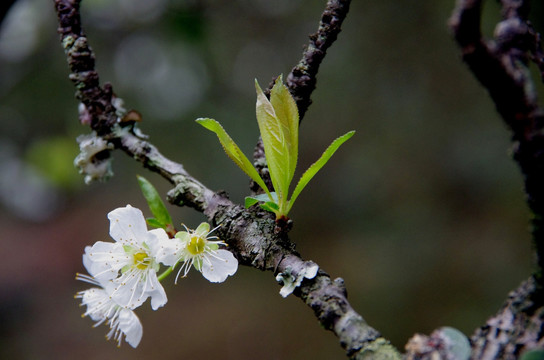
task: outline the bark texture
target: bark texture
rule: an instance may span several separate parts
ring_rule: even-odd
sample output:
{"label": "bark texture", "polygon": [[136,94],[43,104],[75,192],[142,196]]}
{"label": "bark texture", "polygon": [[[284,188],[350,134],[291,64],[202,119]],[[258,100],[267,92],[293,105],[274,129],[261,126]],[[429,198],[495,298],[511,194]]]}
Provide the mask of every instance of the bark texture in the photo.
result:
{"label": "bark texture", "polygon": [[519,288],[510,293],[507,300],[496,316],[488,320],[486,324],[475,332],[472,338],[473,348],[472,359],[500,359],[513,360],[518,359],[521,354],[532,349],[544,348],[543,328],[544,322],[543,292],[541,288],[533,277],[532,277],[522,283]]}

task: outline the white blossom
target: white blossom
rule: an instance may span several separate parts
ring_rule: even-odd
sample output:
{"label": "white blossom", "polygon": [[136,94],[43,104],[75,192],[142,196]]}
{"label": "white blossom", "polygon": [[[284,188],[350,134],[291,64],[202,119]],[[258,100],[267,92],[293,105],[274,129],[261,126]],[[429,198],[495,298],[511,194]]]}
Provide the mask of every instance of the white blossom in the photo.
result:
{"label": "white blossom", "polygon": [[214,229],[210,231],[210,225],[204,222],[200,224],[196,230],[191,230],[187,228],[183,231],[178,232],[174,238],[161,249],[157,255],[157,259],[164,264],[174,267],[179,263],[183,263],[180,268],[176,277],[176,282],[182,271],[184,278],[193,265],[205,278],[211,282],[224,282],[229,275],[233,275],[237,270],[238,266],[238,262],[231,252],[223,249],[219,249],[219,245],[226,245],[222,240],[215,240],[217,236],[209,236]]}
{"label": "white blossom", "polygon": [[121,306],[111,298],[110,293],[107,289],[108,285],[104,288],[98,280],[86,275],[78,274],[76,279],[90,283],[97,286],[84,291],[78,292],[75,297],[81,299],[81,306],[86,306],[87,308],[83,316],[89,316],[92,320],[96,322],[93,327],[97,327],[103,323],[109,324],[110,330],[106,336],[109,341],[112,337],[120,345],[124,335],[126,342],[133,347],[137,347],[142,337],[143,329],[140,321],[132,309]]}
{"label": "white blossom", "polygon": [[134,308],[145,302],[147,298],[151,296],[151,306],[155,310],[164,305],[167,301],[166,294],[156,275],[160,267],[156,257],[157,252],[165,246],[163,244],[171,242],[163,228],[148,231],[142,211],[127,204],[127,207],[114,209],[108,215],[110,222],[110,236],[117,242],[97,242],[91,247],[87,247],[82,260],[90,275],[103,282],[108,280],[112,287],[111,296],[114,301],[123,307]]}

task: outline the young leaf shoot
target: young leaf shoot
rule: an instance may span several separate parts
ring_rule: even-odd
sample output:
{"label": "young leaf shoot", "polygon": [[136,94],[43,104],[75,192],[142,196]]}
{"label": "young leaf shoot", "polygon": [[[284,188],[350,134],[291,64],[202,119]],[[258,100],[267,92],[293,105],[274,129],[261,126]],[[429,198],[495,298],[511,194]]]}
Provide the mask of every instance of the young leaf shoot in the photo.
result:
{"label": "young leaf shoot", "polygon": [[247,197],[245,201],[246,208],[259,203],[262,208],[276,214],[276,219],[285,218],[302,190],[315,175],[328,161],[340,146],[352,136],[356,131],[351,131],[333,141],[321,156],[302,176],[289,199],[289,188],[294,175],[298,157],[299,116],[296,103],[289,90],[284,84],[280,75],[276,80],[270,94],[270,101],[266,96],[256,80],[255,85],[257,94],[256,109],[256,115],[271,180],[274,188],[274,192],[269,191],[256,169],[218,122],[212,119],[202,118],[195,120],[202,126],[215,133],[228,156],[253,180],[262,188],[265,194]]}

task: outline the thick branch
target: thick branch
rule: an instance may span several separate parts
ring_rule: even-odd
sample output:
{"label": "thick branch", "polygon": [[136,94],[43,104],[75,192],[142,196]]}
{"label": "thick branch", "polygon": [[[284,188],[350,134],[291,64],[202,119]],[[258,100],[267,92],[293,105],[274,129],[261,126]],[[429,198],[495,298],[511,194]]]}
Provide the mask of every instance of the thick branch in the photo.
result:
{"label": "thick branch", "polygon": [[494,41],[483,41],[480,30],[482,0],[460,0],[450,22],[456,40],[461,48],[463,59],[475,76],[488,91],[499,113],[513,132],[514,157],[523,172],[528,204],[534,214],[533,225],[533,237],[540,270],[544,268],[544,190],[542,186],[544,182],[544,143],[542,110],[538,105],[534,87],[527,66],[530,59],[538,59],[537,65],[541,66],[540,37],[527,21],[529,6],[527,1],[511,0],[503,0],[503,19],[496,27]]}
{"label": "thick branch", "polygon": [[527,350],[544,347],[544,340],[541,334],[544,324],[544,302],[542,289],[532,277],[522,283],[519,288],[510,293],[506,302],[495,316],[487,321],[486,325],[476,331],[472,338],[473,348],[472,359],[498,359],[513,360],[517,359]]}
{"label": "thick branch", "polygon": [[521,0],[502,0],[502,20],[496,27],[493,41],[483,40],[480,30],[482,0],[459,0],[450,22],[455,38],[461,49],[463,59],[474,75],[488,91],[499,113],[511,130],[514,143],[514,158],[519,165],[523,174],[528,204],[534,215],[532,222],[533,227],[532,232],[539,269],[537,274],[511,293],[504,307],[480,329],[472,337],[472,359],[517,359],[523,352],[543,345],[544,303],[542,295],[542,269],[544,269],[544,185],[544,116],[539,106],[527,65],[532,59],[542,70],[542,56],[540,38],[527,20],[530,2]]}
{"label": "thick branch", "polygon": [[525,87],[530,80],[525,73],[525,69],[516,65],[517,60],[522,60],[519,55],[509,52],[507,48],[509,42],[513,41],[513,37],[520,38],[518,32],[526,31],[523,23],[506,19],[497,26],[498,38],[498,43],[487,42],[482,39],[480,31],[481,1],[475,0],[458,1],[458,6],[450,21],[450,25],[454,31],[455,38],[461,48],[463,59],[476,77],[489,92],[496,106],[498,111],[515,133],[522,132],[527,122],[526,118],[536,109],[535,98],[534,94],[528,93]]}
{"label": "thick branch", "polygon": [[[159,174],[175,186],[168,194],[168,199],[172,204],[190,206],[205,214],[210,222],[221,226],[216,233],[229,244],[229,248],[236,256],[241,263],[261,270],[272,271],[276,274],[289,272],[295,276],[308,265],[294,249],[294,245],[283,231],[279,231],[272,215],[258,210],[247,210],[233,203],[223,195],[212,191],[186,172],[183,166],[166,158],[150,143],[139,136],[131,122],[121,122],[116,115],[111,86],[100,87],[97,74],[94,68],[94,55],[82,31],[78,9],[79,0],[55,0],[60,26],[59,31],[71,71],[70,77],[76,85],[76,96],[86,107],[86,111],[92,119],[90,125],[100,136],[138,161],[145,167]],[[396,350],[371,327],[352,308],[347,299],[346,292],[341,279],[331,281],[328,274],[321,269],[317,276],[310,280],[304,280],[294,293],[311,307],[322,325],[327,329],[332,331],[339,337],[341,345],[350,357],[359,359],[374,354],[381,355],[385,358],[399,358]]]}

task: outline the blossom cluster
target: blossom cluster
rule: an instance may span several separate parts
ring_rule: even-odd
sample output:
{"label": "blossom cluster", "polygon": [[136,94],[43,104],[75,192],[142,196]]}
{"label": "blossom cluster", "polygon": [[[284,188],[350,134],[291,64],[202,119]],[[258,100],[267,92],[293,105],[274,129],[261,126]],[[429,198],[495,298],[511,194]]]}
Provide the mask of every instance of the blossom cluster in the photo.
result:
{"label": "blossom cluster", "polygon": [[[78,274],[76,279],[92,284],[92,288],[78,292],[76,296],[88,310],[82,315],[87,316],[96,322],[95,326],[105,323],[111,327],[106,339],[114,338],[120,347],[122,339],[135,348],[142,338],[143,331],[141,323],[134,310],[150,298],[152,310],[156,310],[166,304],[168,298],[160,281],[173,271],[176,266],[180,265],[176,278],[176,283],[181,273],[185,277],[193,266],[210,282],[222,282],[237,271],[238,262],[231,252],[219,248],[227,245],[215,236],[210,236],[210,226],[206,223],[200,224],[196,230],[186,229],[175,234],[171,239],[163,228],[148,230],[144,216],[139,209],[128,206],[115,209],[108,214],[110,225],[110,235],[116,242],[97,241],[93,246],[87,246],[83,258],[83,263],[89,275]],[[162,265],[169,267],[163,274],[157,275]]]}

